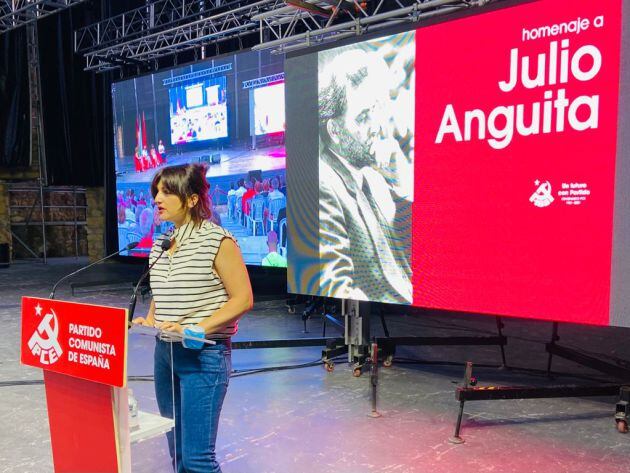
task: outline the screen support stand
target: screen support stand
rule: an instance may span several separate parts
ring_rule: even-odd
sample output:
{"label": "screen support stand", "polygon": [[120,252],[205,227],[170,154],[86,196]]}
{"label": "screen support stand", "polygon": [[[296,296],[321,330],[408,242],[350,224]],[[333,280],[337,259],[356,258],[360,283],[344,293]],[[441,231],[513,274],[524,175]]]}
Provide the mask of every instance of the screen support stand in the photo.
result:
{"label": "screen support stand", "polygon": [[557,343],[560,339],[558,332],[558,322],[553,322],[552,337],[550,342],[546,344],[546,350],[548,353],[548,361],[547,372],[550,377],[552,376],[551,368],[553,355],[572,361],[578,364],[595,370],[605,374],[613,376],[618,379],[630,381],[630,362],[624,360],[621,364],[613,364],[570,348],[562,346]]}
{"label": "screen support stand", "polygon": [[497,335],[492,336],[428,337],[419,337],[415,336],[405,337],[390,337],[383,314],[382,307],[379,313],[386,337],[375,338],[377,344],[382,350],[383,364],[387,367],[391,366],[393,362],[397,346],[482,346],[498,345],[500,348],[501,359],[502,363],[501,368],[507,368],[505,349],[507,340],[502,331],[504,325],[501,317],[496,317]]}
{"label": "screen support stand", "polygon": [[[332,343],[328,343],[326,349],[322,351],[322,360],[327,371],[334,371],[334,358],[347,353],[348,363],[353,363],[353,375],[357,377],[361,375],[365,365],[369,360],[370,313],[370,302],[365,302],[345,299],[341,301],[341,314],[344,321],[343,326],[344,334],[344,338]],[[334,319],[326,315],[330,321],[334,321]],[[341,324],[334,322],[340,326]]]}
{"label": "screen support stand", "polygon": [[630,412],[630,362],[625,361],[619,364],[613,364],[570,348],[559,345],[558,322],[553,322],[551,341],[545,345],[548,354],[547,373],[549,377],[554,377],[551,368],[553,355],[569,360],[581,365],[614,377],[618,380],[622,380],[625,384],[614,384],[602,383],[591,385],[562,385],[546,387],[496,386],[490,386],[476,387],[477,381],[472,376],[472,362],[467,362],[463,384],[456,389],[455,396],[460,404],[459,412],[456,423],[454,436],[448,440],[452,443],[464,443],[460,435],[464,406],[466,401],[521,399],[574,397],[603,396],[619,395],[619,400],[614,418],[618,432],[628,433],[628,416]]}
{"label": "screen support stand", "polygon": [[[497,335],[492,336],[432,337],[420,337],[416,336],[404,337],[391,337],[384,316],[382,306],[374,303],[346,300],[342,300],[342,316],[344,320],[344,345],[329,343],[321,355],[327,371],[332,371],[334,367],[333,357],[348,353],[348,363],[353,363],[353,375],[357,377],[361,375],[367,365],[371,363],[370,350],[372,342],[379,349],[379,359],[383,359],[383,364],[386,368],[392,365],[397,346],[460,346],[499,345],[501,354],[502,368],[507,366],[504,346],[507,344],[507,339],[502,332],[504,325],[500,317],[496,317]],[[379,315],[385,337],[370,337],[370,317],[374,307]]]}
{"label": "screen support stand", "polygon": [[[378,310],[385,337],[372,337],[372,355],[365,360],[371,364],[372,408],[372,417],[378,417],[376,403],[376,394],[378,382],[378,371],[374,365],[378,362],[377,360],[382,357],[383,361],[383,366],[388,367],[392,366],[397,346],[480,346],[499,345],[502,363],[500,369],[507,369],[505,350],[507,339],[502,332],[504,325],[501,317],[496,317],[497,335],[493,336],[429,337],[412,336],[408,337],[391,337],[383,313],[382,306],[378,306]],[[455,434],[449,441],[455,443],[464,443],[459,434],[464,406],[464,402],[460,402],[460,413]],[[475,380],[472,376],[472,363],[468,362],[465,379],[465,387]],[[354,376],[360,376],[364,364],[355,365]]]}
{"label": "screen support stand", "polygon": [[354,363],[353,372],[353,376],[360,376],[369,353],[370,319],[370,303],[351,300],[343,300],[343,310],[345,322],[345,341],[348,351],[348,363]]}
{"label": "screen support stand", "polygon": [[[396,346],[448,346],[499,345],[501,353],[502,367],[506,367],[505,347],[508,339],[501,333],[504,326],[501,318],[497,316],[496,323],[498,334],[493,336],[453,337],[391,337],[384,316],[382,307],[369,302],[344,299],[341,303],[341,321],[328,313],[326,301],[323,302],[323,333],[321,338],[243,341],[232,342],[232,349],[281,348],[316,346],[324,346],[322,353],[322,361],[327,372],[333,371],[335,366],[334,359],[342,355],[347,355],[348,363],[352,364],[353,376],[359,377],[372,362],[370,351],[374,346],[378,347],[378,358],[383,359],[383,365],[387,367],[393,365]],[[376,306],[386,337],[370,337],[371,311]],[[326,322],[330,322],[335,327],[343,330],[343,338],[326,337]]]}

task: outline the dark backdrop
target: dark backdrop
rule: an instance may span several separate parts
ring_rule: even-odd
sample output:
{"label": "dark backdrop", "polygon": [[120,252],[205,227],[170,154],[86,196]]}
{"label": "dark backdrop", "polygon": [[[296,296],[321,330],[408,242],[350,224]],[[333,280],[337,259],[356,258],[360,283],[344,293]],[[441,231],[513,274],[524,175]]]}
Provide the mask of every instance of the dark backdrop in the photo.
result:
{"label": "dark backdrop", "polygon": [[[111,145],[113,128],[110,89],[113,73],[98,74],[84,71],[85,59],[73,51],[74,31],[104,19],[144,5],[144,0],[118,0],[114,2],[103,0],[93,0],[38,21],[38,31],[43,117],[45,139],[47,176],[49,185],[105,186],[106,195],[114,188],[113,149]],[[105,238],[106,248],[116,238],[112,223],[116,219],[115,208],[106,204],[107,198],[103,204],[105,213]]]}
{"label": "dark backdrop", "polygon": [[30,163],[29,147],[30,143],[30,119],[28,82],[26,29],[22,28],[17,30],[0,35],[0,166],[8,168],[28,167]]}
{"label": "dark backdrop", "polygon": [[112,9],[104,2],[87,2],[39,21],[38,26],[41,83],[48,184],[53,185],[69,185],[100,186],[104,184],[104,163],[110,159],[111,147],[105,130],[111,130],[111,111],[108,92],[109,74],[97,74],[83,71],[85,60],[73,52],[73,33],[76,29],[98,21]]}

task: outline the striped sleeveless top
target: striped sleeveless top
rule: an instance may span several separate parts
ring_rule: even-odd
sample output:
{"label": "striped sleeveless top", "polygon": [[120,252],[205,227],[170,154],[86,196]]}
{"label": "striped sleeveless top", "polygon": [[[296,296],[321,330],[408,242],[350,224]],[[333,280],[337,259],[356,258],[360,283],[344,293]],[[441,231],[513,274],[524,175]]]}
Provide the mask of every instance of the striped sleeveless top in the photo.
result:
{"label": "striped sleeveless top", "polygon": [[[230,238],[236,242],[235,238],[226,230],[208,221],[203,221],[201,226],[195,226],[192,221],[174,230],[172,237],[177,241],[177,247],[171,256],[168,250],[162,253],[161,244],[164,237],[158,239],[154,242],[149,258],[149,265],[157,260],[150,273],[150,283],[155,305],[155,322],[176,322],[183,326],[196,324],[210,316],[227,302],[228,295],[223,283],[214,268],[215,257],[224,238]],[[225,327],[218,333],[209,334],[209,338],[228,338],[237,333],[239,323],[236,321]]]}

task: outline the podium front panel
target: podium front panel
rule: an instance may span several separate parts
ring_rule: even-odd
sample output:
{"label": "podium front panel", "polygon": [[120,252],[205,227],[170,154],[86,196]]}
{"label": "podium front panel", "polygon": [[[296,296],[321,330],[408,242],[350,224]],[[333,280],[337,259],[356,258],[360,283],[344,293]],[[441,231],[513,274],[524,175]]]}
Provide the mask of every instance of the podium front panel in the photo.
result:
{"label": "podium front panel", "polygon": [[123,387],[126,381],[127,313],[126,309],[41,298],[23,297],[22,302],[21,358],[23,364],[90,381],[117,387]]}

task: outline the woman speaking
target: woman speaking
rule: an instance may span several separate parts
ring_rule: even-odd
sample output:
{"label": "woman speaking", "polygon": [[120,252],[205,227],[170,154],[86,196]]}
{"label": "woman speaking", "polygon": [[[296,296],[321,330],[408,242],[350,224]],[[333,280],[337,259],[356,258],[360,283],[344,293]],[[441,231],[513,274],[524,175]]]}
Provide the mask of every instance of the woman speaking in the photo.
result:
{"label": "woman speaking", "polygon": [[[169,448],[177,473],[208,473],[221,471],[215,455],[215,444],[220,412],[227,388],[231,369],[231,338],[237,331],[239,318],[252,307],[253,299],[248,273],[234,238],[230,233],[209,221],[211,214],[205,165],[189,164],[162,168],[153,178],[151,190],[161,220],[173,222],[175,228],[168,251],[162,250],[161,239],[155,241],[150,254],[149,263],[155,262],[150,274],[150,282],[153,296],[147,316],[134,319],[133,323],[158,327],[163,332],[156,343],[154,358],[155,386],[159,410],[163,416],[175,419],[175,431],[168,434]],[[168,331],[213,340],[215,344],[204,343],[178,342],[182,337],[168,337]]]}

